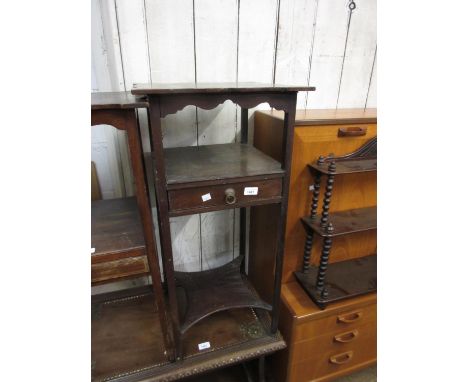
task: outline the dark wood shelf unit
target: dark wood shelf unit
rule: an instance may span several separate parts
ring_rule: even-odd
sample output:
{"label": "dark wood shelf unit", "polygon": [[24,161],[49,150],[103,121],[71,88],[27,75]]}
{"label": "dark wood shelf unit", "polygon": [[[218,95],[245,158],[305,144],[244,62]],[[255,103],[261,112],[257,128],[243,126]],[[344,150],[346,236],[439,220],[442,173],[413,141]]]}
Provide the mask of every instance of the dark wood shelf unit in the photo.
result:
{"label": "dark wood shelf unit", "polygon": [[[286,214],[288,198],[293,129],[298,91],[314,91],[315,87],[303,87],[256,83],[191,83],[187,84],[135,84],[131,94],[146,96],[149,105],[150,133],[157,204],[162,255],[175,347],[176,363],[187,361],[186,346],[191,330],[212,321],[219,314],[235,314],[246,309],[240,306],[254,306],[268,318],[267,310],[271,310],[270,337],[277,334]],[[240,259],[220,268],[191,274],[174,272],[169,217],[235,208],[240,208],[240,256],[246,255],[246,207],[265,208],[270,206],[277,213],[276,222],[275,248],[266,254],[275,258],[275,275],[271,303],[262,301],[248,283],[239,268]],[[229,100],[241,107],[240,143],[164,149],[161,119],[190,105],[207,110],[212,109]],[[282,150],[279,161],[274,159],[248,144],[248,109],[265,102],[274,108],[285,112]],[[180,298],[182,288],[185,299],[186,312]],[[223,329],[226,336],[231,336],[228,329]],[[250,256],[255,256],[260,253],[251,251]]]}
{"label": "dark wood shelf unit", "polygon": [[311,298],[322,310],[327,306],[327,304],[369,293],[377,291],[377,255],[370,255],[365,257],[328,264],[327,274],[325,287],[329,293],[325,298],[316,287],[316,283],[319,267],[312,266],[307,273],[300,271],[294,272],[295,276],[299,283]]}
{"label": "dark wood shelf unit", "polygon": [[332,223],[333,229],[331,232],[327,231],[326,227],[322,226],[319,219],[308,216],[301,219],[304,226],[308,231],[312,231],[321,237],[335,237],[345,235],[376,229],[377,227],[377,207],[366,207],[368,208],[363,208],[331,213],[329,215],[329,222]]}
{"label": "dark wood shelf unit", "polygon": [[[368,285],[376,285],[375,264],[370,260],[362,261],[352,260],[329,264],[329,260],[332,247],[332,238],[377,229],[377,207],[362,208],[332,213],[329,212],[331,202],[335,175],[354,174],[377,170],[377,137],[370,140],[357,150],[349,154],[337,157],[331,154],[327,157],[320,156],[316,164],[309,164],[308,167],[314,175],[313,195],[309,217],[300,218],[307,233],[305,240],[302,271],[295,273],[296,278],[321,309],[324,309],[329,302],[352,297],[369,291]],[[322,238],[322,248],[318,267],[309,265],[314,236],[314,234]],[[321,216],[318,215],[318,208],[322,175],[326,175],[326,179]],[[330,282],[330,277],[343,277],[342,283],[334,279]],[[358,277],[359,281],[353,281],[353,277]],[[350,130],[353,135],[355,130]]]}
{"label": "dark wood shelf unit", "polygon": [[[110,293],[92,297],[92,361],[92,381],[134,382],[144,380],[155,382],[160,381],[173,381],[207,372],[221,367],[225,367],[269,354],[284,348],[286,344],[279,333],[271,334],[269,330],[270,319],[266,312],[246,308],[223,311],[212,315],[188,329],[184,337],[183,350],[185,357],[177,362],[170,362],[162,340],[163,336],[159,322],[155,318],[154,296],[150,287],[142,287],[129,290]],[[210,347],[200,350],[198,344],[210,341]]]}
{"label": "dark wood shelf unit", "polygon": [[137,202],[135,197],[122,198],[105,200],[99,200],[91,202],[91,246],[96,250],[92,255],[92,262],[99,262],[104,260],[114,260],[129,257],[141,256],[146,255],[146,249],[141,221],[138,210]]}
{"label": "dark wood shelf unit", "polygon": [[202,319],[214,313],[228,309],[245,308],[247,307],[271,310],[271,306],[260,299],[258,295],[245,276],[241,271],[241,266],[243,259],[241,256],[219,268],[198,272],[175,272],[176,283],[181,286],[185,294],[182,296],[183,302],[179,304],[186,307],[180,311],[181,315],[181,324],[180,328],[182,335],[192,326]]}
{"label": "dark wood shelf unit", "polygon": [[327,175],[332,173],[336,175],[348,174],[368,172],[377,171],[377,158],[373,159],[355,159],[351,160],[336,161],[336,169],[331,173],[329,169],[329,165],[327,162],[320,164],[316,163],[312,163],[308,165],[311,170],[320,172]]}

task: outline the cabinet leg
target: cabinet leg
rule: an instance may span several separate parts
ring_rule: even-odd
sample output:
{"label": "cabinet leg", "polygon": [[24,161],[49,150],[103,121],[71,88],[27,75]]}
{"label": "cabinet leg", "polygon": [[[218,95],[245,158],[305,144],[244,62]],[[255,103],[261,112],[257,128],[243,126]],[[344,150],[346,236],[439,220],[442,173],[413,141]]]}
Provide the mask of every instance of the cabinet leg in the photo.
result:
{"label": "cabinet leg", "polygon": [[258,370],[259,376],[258,378],[259,382],[265,382],[265,356],[263,356],[259,358],[258,363]]}

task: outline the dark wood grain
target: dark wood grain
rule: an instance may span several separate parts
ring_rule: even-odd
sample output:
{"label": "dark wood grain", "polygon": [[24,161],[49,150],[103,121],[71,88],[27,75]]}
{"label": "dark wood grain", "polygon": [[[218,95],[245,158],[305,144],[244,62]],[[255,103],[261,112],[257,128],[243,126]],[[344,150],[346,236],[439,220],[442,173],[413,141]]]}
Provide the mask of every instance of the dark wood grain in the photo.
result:
{"label": "dark wood grain", "polygon": [[165,149],[164,154],[166,166],[166,175],[168,187],[178,184],[211,180],[219,180],[253,176],[277,174],[284,174],[280,163],[248,144],[235,144],[230,144],[208,145],[196,147],[186,147]]}
{"label": "dark wood grain", "polygon": [[149,269],[146,255],[134,257],[127,256],[124,258],[116,260],[103,261],[91,264],[91,277],[92,285],[97,285],[123,279],[138,277],[149,274]]}
{"label": "dark wood grain", "polygon": [[185,301],[185,308],[183,312],[181,310],[181,332],[184,333],[193,325],[204,318],[214,313],[225,310],[247,307],[262,308],[262,309],[271,310],[271,306],[260,299],[257,294],[250,285],[247,279],[241,274],[240,269],[242,258],[238,257],[233,261],[221,267],[210,270],[198,272],[175,272],[175,277],[178,285],[182,287],[185,293],[183,297]]}
{"label": "dark wood grain", "polygon": [[96,93],[91,93],[91,110],[100,110],[109,109],[107,110],[123,109],[148,108],[148,103],[145,97],[137,96],[132,95],[130,92],[98,92]]}
{"label": "dark wood grain", "polygon": [[251,82],[226,82],[224,83],[173,83],[163,84],[159,83],[143,84],[135,84],[131,92],[133,95],[159,94],[199,94],[222,93],[226,92],[233,93],[279,92],[315,91],[315,87],[307,86],[296,86]]}
{"label": "dark wood grain", "polygon": [[325,308],[327,304],[349,298],[376,291],[377,287],[377,255],[372,255],[356,259],[339,262],[328,265],[326,280],[326,287],[328,291],[328,295],[325,299],[316,288],[316,283],[318,267],[313,266],[307,274],[300,271],[293,272],[298,281],[307,293],[321,309]]}
{"label": "dark wood grain", "polygon": [[333,226],[333,231],[329,232],[321,226],[319,219],[312,219],[309,217],[305,217],[301,219],[307,229],[310,229],[322,237],[333,237],[371,230],[377,229],[377,207],[367,207],[365,208],[355,209],[344,211],[331,213],[329,216],[329,222],[331,222]]}
{"label": "dark wood grain", "polygon": [[[92,319],[91,326],[92,336],[91,347],[92,381],[134,382],[143,380],[158,381],[172,381],[206,372],[220,367],[224,367],[268,354],[285,347],[285,343],[279,334],[272,336],[268,333],[268,316],[260,312],[256,314],[249,308],[237,309],[215,313],[192,327],[184,336],[183,350],[185,358],[171,364],[164,352],[161,329],[154,317],[153,295],[149,286],[92,297]],[[210,348],[203,350],[198,349],[198,344],[210,341]]]}
{"label": "dark wood grain", "polygon": [[95,250],[91,257],[93,263],[126,257],[142,256],[146,254],[145,245],[142,226],[137,206],[136,198],[135,197],[124,198],[105,200],[99,200],[91,202],[91,245]]}

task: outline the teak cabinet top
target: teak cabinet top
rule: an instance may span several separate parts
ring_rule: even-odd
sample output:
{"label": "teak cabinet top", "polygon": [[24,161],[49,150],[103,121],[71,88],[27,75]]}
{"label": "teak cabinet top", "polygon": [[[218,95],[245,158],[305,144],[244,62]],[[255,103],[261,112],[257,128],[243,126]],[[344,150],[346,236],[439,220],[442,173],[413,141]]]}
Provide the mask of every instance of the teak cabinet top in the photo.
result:
{"label": "teak cabinet top", "polygon": [[[327,125],[350,124],[362,124],[377,123],[377,108],[361,109],[352,108],[350,109],[304,109],[296,110],[295,126],[308,126]],[[272,109],[274,110],[267,110],[257,111],[257,112],[282,121],[284,117],[284,112]]]}

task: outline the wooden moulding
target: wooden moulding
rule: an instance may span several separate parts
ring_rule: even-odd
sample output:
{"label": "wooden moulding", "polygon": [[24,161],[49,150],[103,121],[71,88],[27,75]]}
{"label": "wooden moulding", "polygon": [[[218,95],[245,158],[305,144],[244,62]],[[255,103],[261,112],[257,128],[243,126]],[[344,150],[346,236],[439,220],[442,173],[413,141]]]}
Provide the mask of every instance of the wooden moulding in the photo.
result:
{"label": "wooden moulding", "polygon": [[304,217],[301,220],[307,231],[312,231],[322,237],[333,237],[371,230],[376,229],[377,227],[377,207],[365,207],[367,208],[362,208],[332,213],[329,216],[329,222],[331,222],[333,226],[333,231],[329,232],[325,227],[321,226],[320,219],[316,218]]}
{"label": "wooden moulding", "polygon": [[294,272],[296,278],[300,284],[311,298],[321,309],[325,308],[327,304],[376,291],[377,287],[377,255],[369,255],[361,258],[328,264],[325,287],[328,291],[328,296],[324,298],[316,287],[318,267],[312,266],[307,273],[299,271]]}
{"label": "wooden moulding", "polygon": [[[268,329],[271,321],[265,311],[256,312],[251,308],[235,309],[216,313],[196,324],[185,333],[183,344],[184,359],[170,363],[163,348],[161,328],[158,321],[154,319],[154,298],[150,287],[141,287],[92,297],[92,381],[114,381],[124,382],[148,381],[172,381],[257,358],[284,348],[286,345],[279,333],[271,335]],[[198,345],[209,341],[210,347],[200,350]]]}
{"label": "wooden moulding", "polygon": [[268,304],[261,300],[244,275],[242,275],[240,269],[243,259],[240,255],[235,260],[215,269],[198,272],[175,272],[176,283],[181,286],[185,293],[182,297],[183,302],[179,306],[185,306],[185,312],[181,312],[182,317],[180,329],[181,333],[185,333],[189,328],[202,319],[214,313],[225,310],[230,309],[250,307],[271,310],[271,305]]}

